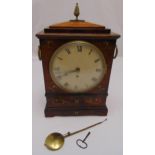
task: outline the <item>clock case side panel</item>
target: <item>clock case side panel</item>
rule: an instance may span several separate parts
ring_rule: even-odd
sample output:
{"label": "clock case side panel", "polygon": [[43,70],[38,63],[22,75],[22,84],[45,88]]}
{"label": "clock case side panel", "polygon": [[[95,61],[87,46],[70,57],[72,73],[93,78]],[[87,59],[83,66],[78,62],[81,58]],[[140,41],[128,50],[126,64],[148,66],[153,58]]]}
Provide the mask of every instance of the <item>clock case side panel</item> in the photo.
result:
{"label": "clock case side panel", "polygon": [[41,55],[42,64],[44,76],[44,81],[46,93],[45,95],[48,94],[53,93],[58,91],[58,93],[60,89],[59,88],[54,82],[51,78],[49,70],[49,64],[50,60],[53,55],[55,50],[60,46],[63,44],[58,41],[53,40],[49,39],[40,39],[40,43]]}
{"label": "clock case side panel", "polygon": [[[46,117],[59,116],[69,116],[90,115],[107,115],[108,110],[106,106],[106,99],[108,91],[108,88],[111,71],[116,40],[96,40],[82,39],[78,38],[73,40],[71,39],[63,40],[41,39],[40,40],[40,46],[42,53],[42,61],[44,74],[44,78],[47,102],[45,110],[45,115]],[[49,72],[49,62],[51,57],[56,49],[63,44],[68,42],[70,41],[74,41],[76,40],[80,40],[89,42],[93,44],[99,48],[102,51],[106,61],[107,65],[107,72],[105,78],[96,88],[92,90],[87,94],[89,96],[80,96],[80,94],[73,94],[76,96],[72,96],[72,94],[69,94],[59,89],[51,79]],[[60,94],[64,94],[68,95],[67,99],[63,99],[65,98]],[[85,102],[89,100],[91,102],[87,103]],[[93,98],[92,94],[95,94]],[[71,101],[71,97],[73,98]],[[85,103],[87,104],[82,104]]]}
{"label": "clock case side panel", "polygon": [[98,41],[92,42],[93,44],[99,48],[102,52],[105,58],[106,63],[107,67],[107,71],[105,75],[105,76],[101,82],[94,90],[97,91],[95,90],[100,90],[102,93],[105,92],[108,94],[108,90],[110,78],[111,72],[113,61],[114,54],[116,46],[116,40],[104,40],[102,41]]}

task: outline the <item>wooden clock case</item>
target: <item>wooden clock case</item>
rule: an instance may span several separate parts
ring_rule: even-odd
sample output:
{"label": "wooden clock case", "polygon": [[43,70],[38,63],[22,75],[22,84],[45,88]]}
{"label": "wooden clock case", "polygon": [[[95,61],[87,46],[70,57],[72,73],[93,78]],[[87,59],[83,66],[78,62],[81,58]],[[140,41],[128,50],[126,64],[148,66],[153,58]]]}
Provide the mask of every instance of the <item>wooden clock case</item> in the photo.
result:
{"label": "wooden clock case", "polygon": [[[45,109],[45,117],[60,116],[70,116],[91,115],[98,115],[103,116],[107,115],[108,110],[106,104],[106,99],[108,95],[108,88],[113,59],[117,55],[116,44],[116,40],[121,36],[111,32],[111,30],[106,28],[103,26],[88,22],[84,21],[74,20],[76,21],[70,21],[50,26],[46,28],[41,32],[36,35],[39,39],[40,43],[39,49],[39,56],[42,61],[44,77],[45,88],[46,92],[45,94],[47,102]],[[66,43],[72,41],[77,41],[77,40],[89,42],[93,44],[99,48],[102,52],[105,58],[107,66],[107,71],[103,79],[99,85],[95,88],[87,92],[83,93],[71,93],[65,92],[58,87],[53,81],[50,75],[49,68],[49,62],[53,54],[57,48]]]}

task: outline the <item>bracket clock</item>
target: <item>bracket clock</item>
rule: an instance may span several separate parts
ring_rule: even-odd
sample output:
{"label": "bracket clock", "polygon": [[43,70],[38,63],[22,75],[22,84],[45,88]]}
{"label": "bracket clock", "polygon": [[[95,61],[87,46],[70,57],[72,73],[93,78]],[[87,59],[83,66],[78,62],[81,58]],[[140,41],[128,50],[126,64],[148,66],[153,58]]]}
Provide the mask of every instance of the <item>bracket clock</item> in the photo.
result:
{"label": "bracket clock", "polygon": [[116,58],[118,51],[116,45],[116,41],[121,35],[114,33],[109,29],[104,26],[92,23],[82,20],[78,20],[79,12],[78,3],[75,8],[74,14],[77,19],[49,26],[41,32],[35,35],[39,38],[40,43],[38,52],[39,58],[42,62],[44,78],[45,88],[46,93],[45,94],[47,102],[45,109],[45,117],[60,116],[69,116],[92,115],[107,115],[108,110],[106,104],[106,99],[108,95],[108,88],[109,82],[113,59]]}

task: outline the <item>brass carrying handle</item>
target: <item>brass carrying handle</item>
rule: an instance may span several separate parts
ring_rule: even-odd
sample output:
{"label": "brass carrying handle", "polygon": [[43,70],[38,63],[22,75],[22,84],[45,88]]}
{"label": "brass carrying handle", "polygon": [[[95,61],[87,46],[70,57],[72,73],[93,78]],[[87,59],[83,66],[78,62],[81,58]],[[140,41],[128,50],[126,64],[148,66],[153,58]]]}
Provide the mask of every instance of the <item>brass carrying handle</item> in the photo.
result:
{"label": "brass carrying handle", "polygon": [[38,47],[38,57],[40,61],[41,59],[41,50],[39,45]]}
{"label": "brass carrying handle", "polygon": [[117,45],[116,45],[113,58],[114,59],[117,57],[118,53],[118,49]]}

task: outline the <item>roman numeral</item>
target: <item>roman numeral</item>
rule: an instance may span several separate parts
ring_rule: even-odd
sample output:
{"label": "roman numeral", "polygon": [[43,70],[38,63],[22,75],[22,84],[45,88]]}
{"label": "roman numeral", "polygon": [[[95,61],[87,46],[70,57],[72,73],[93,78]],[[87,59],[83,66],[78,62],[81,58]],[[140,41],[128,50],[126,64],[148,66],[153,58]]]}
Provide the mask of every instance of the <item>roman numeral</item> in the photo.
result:
{"label": "roman numeral", "polygon": [[60,57],[56,57],[60,60],[64,60]]}
{"label": "roman numeral", "polygon": [[91,80],[95,82],[97,81],[97,78],[93,77]]}
{"label": "roman numeral", "polygon": [[55,67],[54,69],[55,71],[59,71],[60,69],[60,67]]}
{"label": "roman numeral", "polygon": [[67,54],[71,54],[70,50],[69,49],[65,49],[67,53]]}
{"label": "roman numeral", "polygon": [[61,77],[60,75],[55,77],[59,80],[61,80],[62,76]]}
{"label": "roman numeral", "polygon": [[88,54],[89,56],[92,52],[92,48]]}
{"label": "roman numeral", "polygon": [[76,75],[76,78],[79,78],[79,75]]}
{"label": "roman numeral", "polygon": [[96,69],[96,72],[101,72],[101,69]]}
{"label": "roman numeral", "polygon": [[65,87],[69,86],[68,82],[67,81],[64,85]]}
{"label": "roman numeral", "polygon": [[78,52],[82,52],[82,46],[77,46],[77,50]]}
{"label": "roman numeral", "polygon": [[96,63],[101,60],[99,58],[94,61]]}

